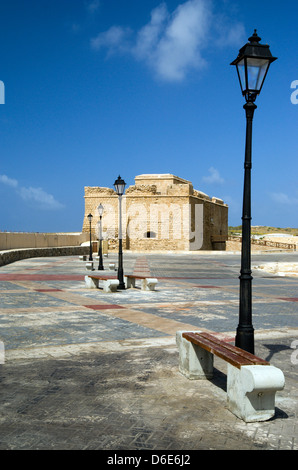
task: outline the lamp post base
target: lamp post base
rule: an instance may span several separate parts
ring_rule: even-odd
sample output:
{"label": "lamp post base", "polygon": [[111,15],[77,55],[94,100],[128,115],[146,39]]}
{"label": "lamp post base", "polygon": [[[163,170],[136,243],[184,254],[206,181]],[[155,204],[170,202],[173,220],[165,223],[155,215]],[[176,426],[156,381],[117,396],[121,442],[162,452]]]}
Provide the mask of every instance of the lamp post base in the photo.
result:
{"label": "lamp post base", "polygon": [[119,241],[119,245],[118,264],[118,273],[117,277],[119,281],[118,290],[124,290],[126,289],[124,281],[123,259],[122,240],[122,238],[120,238]]}
{"label": "lamp post base", "polygon": [[246,327],[242,326],[238,326],[236,333],[235,346],[252,354],[254,354],[254,328],[251,326]]}
{"label": "lamp post base", "polygon": [[118,270],[118,275],[119,285],[117,287],[118,290],[125,290],[126,288],[123,278],[123,272],[121,273],[120,274]]}
{"label": "lamp post base", "polygon": [[99,261],[98,270],[104,270],[102,255],[101,253],[99,256]]}

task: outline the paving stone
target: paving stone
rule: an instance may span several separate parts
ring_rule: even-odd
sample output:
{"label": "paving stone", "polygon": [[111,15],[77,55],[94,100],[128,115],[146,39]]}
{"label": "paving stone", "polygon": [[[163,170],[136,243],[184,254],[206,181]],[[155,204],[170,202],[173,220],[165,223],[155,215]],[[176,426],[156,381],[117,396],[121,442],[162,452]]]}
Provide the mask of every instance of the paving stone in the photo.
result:
{"label": "paving stone", "polygon": [[[214,253],[206,254],[141,254],[124,253],[124,270],[128,273],[140,266],[159,280],[156,292],[144,292],[137,288],[110,294],[85,289],[84,281],[85,269],[78,257],[67,257],[21,261],[0,268],[0,338],[5,344],[5,364],[0,366],[0,450],[7,450],[127,450],[135,451],[218,450],[298,450],[297,424],[298,398],[297,390],[298,366],[293,359],[293,342],[298,339],[297,318],[297,279],[266,275],[262,272],[253,272],[253,321],[256,332],[256,353],[284,371],[286,382],[285,390],[277,393],[275,418],[267,422],[246,424],[228,411],[226,404],[226,363],[215,357],[215,374],[212,381],[187,381],[178,371],[178,353],[175,342],[175,332],[186,327],[193,329],[201,328],[221,333],[229,340],[233,340],[238,323],[239,255]],[[298,262],[297,254],[256,255],[254,264],[260,264],[268,260]],[[112,255],[104,263],[117,262],[117,255]]]}

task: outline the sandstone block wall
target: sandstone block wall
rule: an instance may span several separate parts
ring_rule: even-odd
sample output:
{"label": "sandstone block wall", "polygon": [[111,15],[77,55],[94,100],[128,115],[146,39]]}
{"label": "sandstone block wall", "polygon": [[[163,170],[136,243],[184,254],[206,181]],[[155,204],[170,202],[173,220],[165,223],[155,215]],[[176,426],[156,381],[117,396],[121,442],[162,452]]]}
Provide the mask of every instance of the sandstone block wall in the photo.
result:
{"label": "sandstone block wall", "polygon": [[88,241],[88,237],[86,233],[29,233],[7,232],[0,232],[0,250],[5,250],[27,248],[45,248],[52,247],[75,246],[80,246],[84,242]]}
{"label": "sandstone block wall", "polygon": [[[225,242],[228,237],[228,207],[219,198],[212,198],[201,192],[193,189],[192,183],[176,176],[168,174],[164,175],[140,175],[135,177],[135,185],[128,187],[122,199],[122,224],[123,248],[140,251],[170,250],[177,251],[225,249]],[[91,230],[94,239],[99,238],[99,219],[97,208],[100,203],[104,206],[102,221],[103,238],[108,240],[109,250],[118,249],[119,202],[118,197],[113,189],[98,187],[85,187],[85,215],[83,225],[83,233],[89,233],[90,228],[87,216],[90,212],[93,216]]]}

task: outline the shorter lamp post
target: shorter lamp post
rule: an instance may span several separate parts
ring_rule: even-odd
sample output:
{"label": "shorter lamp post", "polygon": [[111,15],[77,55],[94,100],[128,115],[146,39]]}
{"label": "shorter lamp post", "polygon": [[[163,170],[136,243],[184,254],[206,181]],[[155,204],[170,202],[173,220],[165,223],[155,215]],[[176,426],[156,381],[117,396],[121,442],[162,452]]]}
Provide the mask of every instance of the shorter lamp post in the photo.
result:
{"label": "shorter lamp post", "polygon": [[92,244],[91,231],[91,227],[92,219],[93,217],[91,213],[89,213],[89,215],[87,217],[89,221],[89,225],[90,241],[90,246],[89,261],[93,261],[92,252]]}
{"label": "shorter lamp post", "polygon": [[251,178],[252,160],[251,156],[252,152],[252,125],[254,113],[257,107],[254,102],[262,89],[270,64],[277,59],[272,56],[268,45],[259,44],[261,39],[255,30],[253,35],[249,38],[249,42],[241,48],[237,57],[231,64],[236,66],[242,92],[247,104],[243,106],[246,113],[246,144],[245,151],[243,205],[242,220],[242,242],[241,257],[240,286],[239,321],[236,336],[235,344],[240,348],[254,354],[254,329],[252,323],[252,287],[251,254]]}
{"label": "shorter lamp post", "polygon": [[119,176],[117,180],[115,181],[114,186],[119,199],[119,225],[118,236],[119,242],[118,265],[118,277],[117,275],[119,282],[118,289],[125,289],[125,285],[123,275],[123,262],[122,239],[122,197],[125,189],[125,185],[126,185],[125,181]]}
{"label": "shorter lamp post", "polygon": [[104,270],[103,264],[102,245],[102,217],[104,209],[104,207],[100,204],[97,209],[98,209],[99,217],[100,217],[99,226],[99,252],[98,250],[99,261],[98,270]]}

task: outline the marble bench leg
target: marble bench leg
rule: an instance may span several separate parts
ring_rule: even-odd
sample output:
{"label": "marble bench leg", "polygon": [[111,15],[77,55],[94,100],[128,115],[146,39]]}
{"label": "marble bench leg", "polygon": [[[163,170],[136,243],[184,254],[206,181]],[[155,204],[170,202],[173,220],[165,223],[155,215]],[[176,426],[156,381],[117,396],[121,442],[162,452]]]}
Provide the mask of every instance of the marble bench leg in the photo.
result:
{"label": "marble bench leg", "polygon": [[150,291],[154,291],[157,283],[158,282],[157,279],[153,278],[147,278],[142,280],[142,290]]}
{"label": "marble bench leg", "polygon": [[90,278],[89,276],[85,276],[85,287],[87,288],[94,289],[98,288],[98,286],[99,280],[97,279]]}
{"label": "marble bench leg", "polygon": [[[212,378],[213,374],[213,354],[200,347],[195,345],[181,336],[185,331],[178,331],[176,334],[176,341],[179,353],[179,371],[185,376],[189,379],[193,380],[204,379],[208,379]],[[200,331],[196,331],[193,333],[200,333]]]}
{"label": "marble bench leg", "polygon": [[117,292],[117,288],[119,284],[119,280],[113,279],[111,280],[104,280],[103,283],[103,288],[104,292],[109,292],[107,293],[113,292]]}
{"label": "marble bench leg", "polygon": [[238,417],[247,422],[266,421],[273,417],[275,413],[275,396],[276,392],[283,389],[285,384],[284,374],[281,370],[273,366],[267,365],[257,365],[243,366],[239,369],[229,364],[228,365],[227,390],[227,401],[229,410]]}
{"label": "marble bench leg", "polygon": [[125,276],[124,280],[125,282],[126,288],[135,288],[135,280],[134,278],[130,278]]}
{"label": "marble bench leg", "polygon": [[87,262],[86,263],[86,269],[89,270],[93,271],[94,269],[93,261],[89,261]]}

